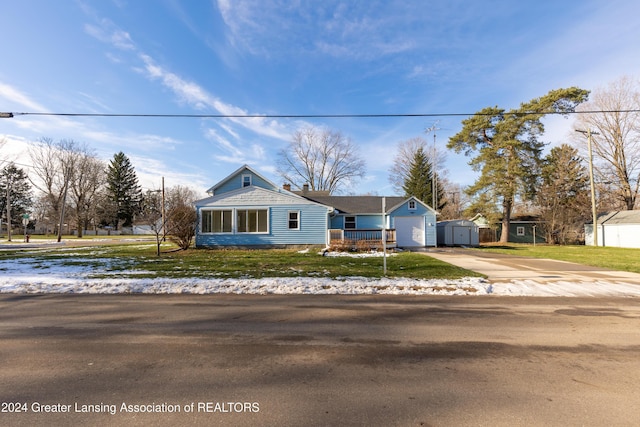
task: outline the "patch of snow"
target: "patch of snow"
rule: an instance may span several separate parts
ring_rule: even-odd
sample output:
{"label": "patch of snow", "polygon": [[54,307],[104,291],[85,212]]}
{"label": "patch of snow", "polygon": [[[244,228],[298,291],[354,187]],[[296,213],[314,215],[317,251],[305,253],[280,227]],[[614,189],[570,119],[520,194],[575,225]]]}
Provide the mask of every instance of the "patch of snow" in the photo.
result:
{"label": "patch of snow", "polygon": [[[384,252],[376,252],[378,251],[372,252],[342,252],[328,251],[323,253],[324,256],[329,257],[340,257],[363,258],[379,258],[384,257]],[[396,256],[398,253],[387,253],[386,256]]]}
{"label": "patch of snow", "polygon": [[[640,286],[626,283],[597,282],[570,282],[562,281],[543,283],[530,280],[513,280],[509,282],[491,283],[482,278],[442,279],[374,278],[354,277],[332,278],[321,277],[269,278],[188,278],[172,279],[159,277],[149,278],[117,278],[118,273],[109,271],[126,267],[126,260],[122,266],[111,259],[93,259],[92,266],[72,264],[69,259],[45,260],[34,258],[0,260],[0,293],[96,293],[115,294],[119,293],[206,294],[222,293],[233,294],[322,294],[369,295],[373,294],[390,295],[484,295],[539,296],[611,296],[640,297]],[[127,270],[127,275],[149,274],[141,270]],[[97,273],[102,278],[94,278]]]}

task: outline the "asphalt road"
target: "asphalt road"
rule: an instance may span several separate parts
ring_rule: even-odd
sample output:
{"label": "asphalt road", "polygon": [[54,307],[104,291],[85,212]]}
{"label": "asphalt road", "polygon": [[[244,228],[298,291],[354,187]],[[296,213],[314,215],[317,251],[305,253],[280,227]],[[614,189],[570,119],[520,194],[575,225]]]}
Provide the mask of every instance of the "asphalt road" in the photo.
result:
{"label": "asphalt road", "polygon": [[151,295],[0,295],[0,426],[115,425],[397,426],[640,425],[640,305],[637,299],[476,297],[321,296]]}

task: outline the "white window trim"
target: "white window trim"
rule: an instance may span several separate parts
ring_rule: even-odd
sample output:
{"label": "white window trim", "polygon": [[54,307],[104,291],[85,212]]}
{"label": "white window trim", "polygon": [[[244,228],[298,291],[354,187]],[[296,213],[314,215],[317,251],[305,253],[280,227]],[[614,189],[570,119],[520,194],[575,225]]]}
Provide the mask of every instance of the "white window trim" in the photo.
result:
{"label": "white window trim", "polygon": [[[211,209],[201,209],[200,220],[200,233],[204,235],[226,235],[235,234],[235,209],[215,208]],[[215,211],[227,211],[231,212],[231,231],[225,232],[227,231],[217,232],[205,232],[203,231],[204,212],[213,212]]]}
{"label": "white window trim", "polygon": [[413,211],[417,209],[417,204],[415,200],[410,200],[408,203],[408,210]]}
{"label": "white window trim", "polygon": [[[298,231],[301,229],[300,218],[300,210],[289,210],[287,214],[287,229],[293,231]],[[290,219],[290,214],[295,212],[296,216],[296,220],[297,226],[296,228],[291,228],[289,223],[293,220]]]}
{"label": "white window trim", "polygon": [[516,229],[516,235],[519,236],[524,236],[526,235],[525,228],[524,226],[517,226]]}
{"label": "white window trim", "polygon": [[[241,208],[234,208],[234,214],[233,218],[234,224],[233,229],[235,234],[249,235],[264,234],[269,234],[270,230],[270,212],[269,208],[257,207],[245,207]],[[238,215],[238,211],[249,211],[251,210],[262,211],[266,211],[266,218],[267,226],[266,231],[238,231],[239,228],[237,222]]]}
{"label": "white window trim", "polygon": [[[252,185],[252,175],[248,174],[244,174],[242,175],[242,179],[241,183],[243,189],[244,188]],[[248,185],[245,185],[245,178],[248,178]]]}
{"label": "white window trim", "polygon": [[[200,234],[205,235],[235,235],[240,234],[244,235],[249,234],[270,234],[270,209],[262,207],[247,207],[245,208],[204,208],[200,210]],[[238,211],[249,211],[247,210],[266,211],[267,215],[267,227],[266,231],[246,232],[238,232]],[[231,211],[231,232],[204,232],[203,229],[204,212],[211,212],[214,211]]]}

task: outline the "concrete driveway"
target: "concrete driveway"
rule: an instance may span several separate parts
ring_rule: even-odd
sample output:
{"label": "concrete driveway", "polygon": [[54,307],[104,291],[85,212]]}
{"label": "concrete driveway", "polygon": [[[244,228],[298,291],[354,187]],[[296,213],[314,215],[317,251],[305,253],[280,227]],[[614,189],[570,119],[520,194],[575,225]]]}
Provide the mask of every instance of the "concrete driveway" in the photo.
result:
{"label": "concrete driveway", "polygon": [[477,250],[461,248],[437,248],[430,251],[426,254],[444,262],[486,275],[488,280],[492,282],[507,282],[515,280],[531,280],[542,283],[563,281],[576,282],[594,282],[598,281],[627,283],[632,284],[640,284],[640,274],[628,272],[618,271],[566,262],[547,259],[539,259],[510,255],[482,252]]}

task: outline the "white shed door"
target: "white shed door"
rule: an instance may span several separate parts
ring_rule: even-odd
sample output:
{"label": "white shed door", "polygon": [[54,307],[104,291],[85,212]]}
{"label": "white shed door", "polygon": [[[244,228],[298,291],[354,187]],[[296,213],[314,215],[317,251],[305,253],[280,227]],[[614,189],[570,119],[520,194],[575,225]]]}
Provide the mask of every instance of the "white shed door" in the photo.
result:
{"label": "white shed door", "polygon": [[416,217],[395,217],[395,223],[397,246],[402,247],[410,247],[425,246],[425,234],[424,219],[422,216]]}
{"label": "white shed door", "polygon": [[453,226],[453,245],[471,245],[471,231],[469,227],[465,226]]}

